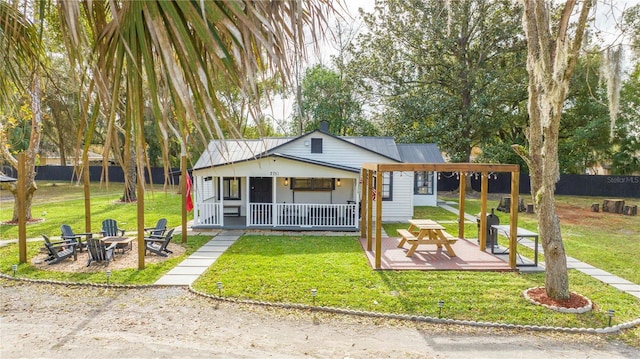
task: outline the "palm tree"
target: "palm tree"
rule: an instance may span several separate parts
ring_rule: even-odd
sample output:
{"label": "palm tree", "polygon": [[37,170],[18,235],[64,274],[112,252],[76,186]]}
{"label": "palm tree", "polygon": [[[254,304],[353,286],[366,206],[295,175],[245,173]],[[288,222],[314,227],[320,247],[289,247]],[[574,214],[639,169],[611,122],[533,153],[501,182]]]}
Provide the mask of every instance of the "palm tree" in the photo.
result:
{"label": "palm tree", "polygon": [[[60,0],[56,4],[73,68],[77,70],[83,99],[78,126],[78,143],[84,141],[86,153],[97,120],[102,116],[106,119],[108,131],[106,138],[113,138],[116,132],[124,134],[125,162],[134,157],[139,179],[145,164],[143,110],[149,101],[164,141],[173,136],[178,137],[186,149],[186,137],[206,143],[208,138],[223,138],[223,126],[230,112],[216,89],[221,80],[226,86],[235,86],[254,98],[258,95],[257,84],[261,74],[280,76],[285,83],[289,81],[294,54],[304,54],[305,32],[314,37],[324,33],[328,15],[335,12],[333,0],[211,1],[126,1]],[[0,0],[0,57],[11,60],[0,62],[0,103],[4,109],[10,101],[9,94],[16,88],[31,93],[33,112],[32,128],[39,130],[39,83],[38,70],[43,63],[41,36],[18,9],[31,14],[45,14],[50,2],[24,0],[10,3]],[[138,238],[143,239],[143,182],[138,183]],[[34,160],[39,142],[31,141],[30,146]],[[4,144],[0,138],[3,157],[11,158]],[[144,251],[141,245],[139,267],[144,268]],[[27,186],[35,192],[35,182],[27,180]],[[259,109],[254,109],[252,118],[259,119]],[[163,158],[168,159],[167,146],[163,146]],[[34,161],[27,165],[33,169]]]}
{"label": "palm tree", "polygon": [[[58,7],[70,54],[75,66],[81,68],[87,88],[97,90],[83,94],[86,100],[95,101],[106,118],[110,132],[122,127],[125,138],[125,157],[134,156],[139,178],[144,178],[142,171],[146,163],[144,147],[144,117],[145,99],[149,100],[165,142],[172,136],[180,138],[185,148],[187,137],[205,142],[210,138],[223,138],[222,124],[230,116],[224,100],[216,89],[219,81],[236,86],[248,95],[256,96],[258,79],[261,74],[278,74],[285,83],[289,81],[293,61],[291,48],[296,47],[298,54],[304,52],[305,27],[312,28],[308,32],[312,37],[324,33],[328,14],[335,11],[332,0],[290,1],[99,1],[58,1]],[[138,183],[138,238],[142,240],[144,223],[142,181]],[[85,139],[90,138],[97,115],[79,125]],[[144,248],[140,245],[139,268],[144,268]],[[254,109],[253,118],[259,119],[259,109]],[[163,158],[169,157],[164,149]],[[128,151],[132,146],[136,151]]]}

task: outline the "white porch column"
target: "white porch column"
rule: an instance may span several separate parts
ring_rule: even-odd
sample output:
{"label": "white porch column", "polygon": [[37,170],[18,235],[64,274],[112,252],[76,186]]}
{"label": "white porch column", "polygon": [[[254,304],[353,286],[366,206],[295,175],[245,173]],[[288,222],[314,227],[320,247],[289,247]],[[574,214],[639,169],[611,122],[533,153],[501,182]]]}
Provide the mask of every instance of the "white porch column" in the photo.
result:
{"label": "white porch column", "polygon": [[245,202],[246,206],[245,213],[246,214],[245,219],[246,226],[249,227],[250,223],[250,216],[252,215],[250,209],[250,189],[251,191],[250,184],[250,177],[246,175],[245,180],[245,187],[246,187],[245,191],[246,195]]}
{"label": "white porch column", "polygon": [[354,179],[354,183],[353,188],[354,186],[353,196],[353,200],[357,203],[355,204],[359,203],[359,188],[360,178],[359,176],[355,178]]}
{"label": "white porch column", "polygon": [[[220,218],[220,222],[221,226],[224,226],[224,199],[223,184],[224,178],[222,177],[218,177],[218,183],[219,205],[218,210]],[[214,199],[216,195],[214,191]],[[214,185],[214,189],[215,191],[215,187]]]}
{"label": "white porch column", "polygon": [[272,202],[271,206],[272,218],[272,226],[276,227],[277,221],[276,201],[277,199],[276,193],[277,183],[277,178],[279,177],[272,177]]}

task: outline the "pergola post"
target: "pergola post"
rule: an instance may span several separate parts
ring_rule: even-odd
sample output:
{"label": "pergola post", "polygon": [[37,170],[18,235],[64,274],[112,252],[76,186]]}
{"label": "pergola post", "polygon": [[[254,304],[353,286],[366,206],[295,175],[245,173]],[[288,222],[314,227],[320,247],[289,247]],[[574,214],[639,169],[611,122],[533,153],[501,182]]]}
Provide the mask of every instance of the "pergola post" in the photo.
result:
{"label": "pergola post", "polygon": [[27,253],[26,230],[26,159],[26,155],[23,153],[18,153],[18,171],[17,190],[18,212],[18,231],[19,259],[19,263],[23,264],[27,262]]}
{"label": "pergola post", "polygon": [[[360,200],[360,230],[361,238],[366,238],[367,228],[366,222],[367,202],[367,197],[368,193],[367,190],[368,186],[368,182],[367,169],[361,169],[361,174],[362,184],[360,189],[361,193]],[[371,250],[371,243],[367,240],[367,250]]]}
{"label": "pergola post", "polygon": [[367,178],[369,179],[368,184],[367,190],[368,194],[367,199],[367,241],[370,245],[372,243],[372,239],[373,233],[372,235],[373,221],[373,209],[372,211],[373,206],[372,195],[370,186],[372,185],[372,170],[367,170]]}
{"label": "pergola post", "polygon": [[381,269],[381,240],[382,218],[382,176],[383,172],[379,168],[376,172],[376,236],[375,262],[375,269]]}
{"label": "pergola post", "polygon": [[486,251],[487,233],[487,218],[486,220],[487,210],[488,178],[488,174],[485,172],[481,172],[481,203],[480,222],[479,241],[480,251]]}
{"label": "pergola post", "polygon": [[90,198],[90,178],[89,167],[88,154],[86,148],[83,152],[82,160],[83,162],[83,185],[84,193],[85,215],[85,233],[92,233],[91,228],[91,221]]}
{"label": "pergola post", "polygon": [[145,268],[145,257],[146,247],[144,239],[144,181],[145,179],[143,170],[139,170],[138,172],[137,193],[137,233],[138,255],[138,269],[141,270]]}
{"label": "pergola post", "polygon": [[460,172],[459,175],[460,179],[459,184],[459,209],[458,232],[458,237],[462,239],[464,238],[465,212],[465,204],[466,182],[466,172]]}
{"label": "pergola post", "polygon": [[509,262],[511,269],[516,269],[516,260],[518,219],[519,203],[519,169],[511,172],[511,194],[510,217],[510,225]]}

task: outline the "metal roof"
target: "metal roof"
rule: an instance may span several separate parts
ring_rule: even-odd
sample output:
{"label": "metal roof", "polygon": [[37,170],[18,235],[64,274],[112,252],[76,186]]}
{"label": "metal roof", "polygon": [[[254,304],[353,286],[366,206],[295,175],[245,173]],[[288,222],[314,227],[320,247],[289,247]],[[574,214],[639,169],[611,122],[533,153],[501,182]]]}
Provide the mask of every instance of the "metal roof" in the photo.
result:
{"label": "metal roof", "polygon": [[[269,155],[276,155],[294,159],[294,157],[277,153],[278,147],[306,136],[306,135],[295,137],[283,137],[246,140],[212,140],[206,149],[193,167],[193,169],[200,169],[265,157]],[[350,137],[332,136],[338,139],[351,143],[357,146],[397,161],[411,163],[443,163],[444,160],[435,144],[407,144],[397,145],[392,137]],[[296,160],[308,162],[311,160],[295,157]],[[348,170],[352,168],[342,168]]]}
{"label": "metal roof", "polygon": [[402,162],[409,163],[443,163],[445,162],[436,144],[430,143],[428,144],[397,144],[397,149],[400,154]]}
{"label": "metal roof", "polygon": [[355,144],[360,147],[364,148],[387,157],[398,161],[402,161],[400,153],[398,151],[396,143],[392,137],[338,137],[344,140]]}
{"label": "metal roof", "polygon": [[192,169],[199,169],[204,168],[256,158],[264,157],[264,154],[271,149],[292,140],[288,137],[280,138],[268,138],[253,140],[212,140],[209,144],[207,148],[200,157]]}

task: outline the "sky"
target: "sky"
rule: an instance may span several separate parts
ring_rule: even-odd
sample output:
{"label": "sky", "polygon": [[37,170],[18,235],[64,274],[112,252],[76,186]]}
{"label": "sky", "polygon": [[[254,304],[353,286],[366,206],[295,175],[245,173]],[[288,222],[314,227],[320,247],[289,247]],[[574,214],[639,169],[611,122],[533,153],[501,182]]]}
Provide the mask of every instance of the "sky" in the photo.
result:
{"label": "sky", "polygon": [[[616,24],[620,22],[620,18],[623,10],[636,5],[640,4],[640,0],[598,0],[596,6],[595,21],[590,29],[599,31],[599,37],[598,42],[603,45],[608,46],[621,43],[624,39],[620,35],[620,31],[616,28]],[[345,17],[349,23],[356,27],[362,24],[358,9],[362,8],[366,12],[370,13],[374,11],[375,0],[343,0],[346,4],[346,13]],[[267,117],[271,117],[279,122],[290,117],[292,111],[293,103],[293,99],[283,99],[278,97],[272,100],[270,109],[265,110]],[[331,39],[326,39],[320,43],[320,53],[318,54],[310,50],[306,66],[321,63],[329,65],[331,56],[337,54],[337,50],[330,44]],[[630,55],[627,54],[625,64],[630,64]],[[335,21],[330,19],[329,23],[333,28]]]}
{"label": "sky", "polygon": [[[272,119],[272,122],[280,123],[284,120],[288,120],[291,114],[294,102],[292,98],[284,99],[277,95],[271,102],[270,107],[264,111],[267,117]],[[358,9],[362,8],[367,12],[372,12],[375,4],[375,0],[342,0],[345,2],[346,10],[345,18],[352,24],[360,24],[361,20]],[[330,44],[331,39],[324,39],[319,45],[319,52],[315,53],[310,47],[308,53],[307,66],[319,63],[329,64],[331,56],[337,54],[336,48]],[[330,20],[329,25],[333,27],[336,20]],[[278,128],[276,124],[273,125],[279,130],[283,130]]]}

